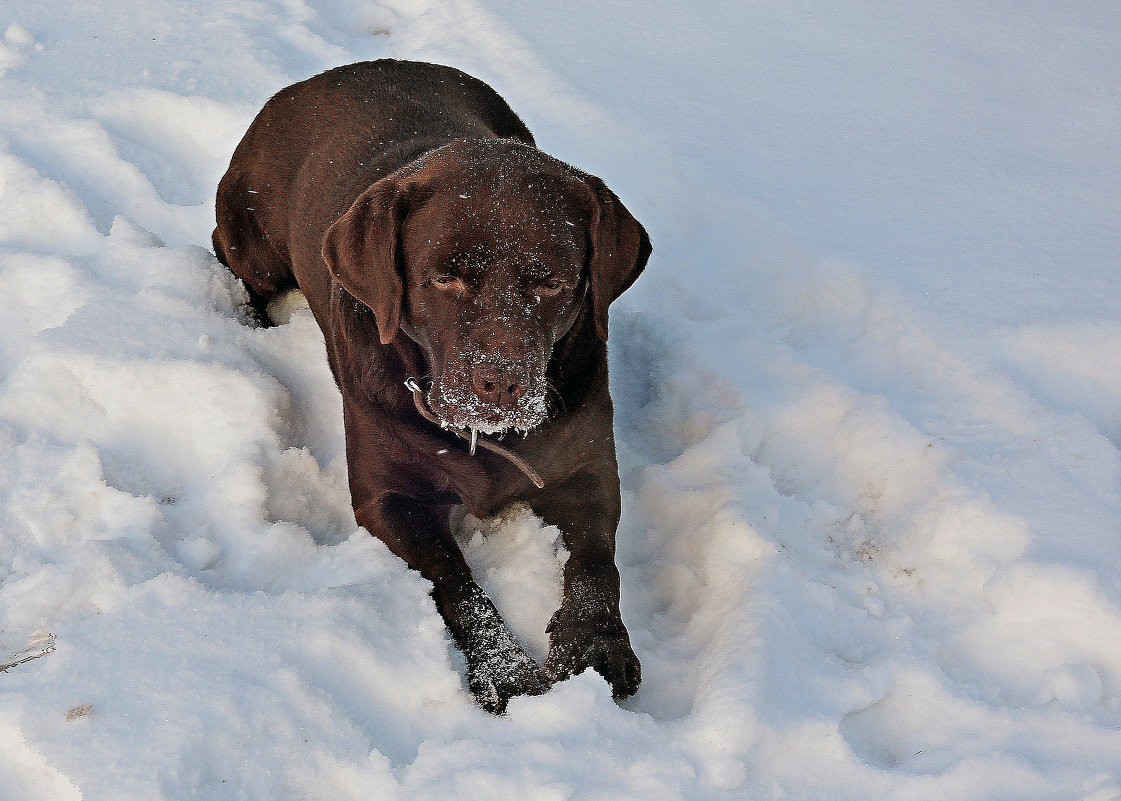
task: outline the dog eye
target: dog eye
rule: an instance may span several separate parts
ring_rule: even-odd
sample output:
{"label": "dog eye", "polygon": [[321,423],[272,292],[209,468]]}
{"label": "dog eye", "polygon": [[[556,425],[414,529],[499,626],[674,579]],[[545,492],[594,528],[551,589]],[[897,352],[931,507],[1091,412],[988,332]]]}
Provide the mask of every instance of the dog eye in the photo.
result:
{"label": "dog eye", "polygon": [[454,274],[444,273],[433,277],[431,281],[437,288],[448,291],[461,292],[466,289],[466,285],[463,280]]}
{"label": "dog eye", "polygon": [[549,278],[537,287],[535,294],[541,297],[550,297],[558,295],[567,285],[565,281],[557,278]]}

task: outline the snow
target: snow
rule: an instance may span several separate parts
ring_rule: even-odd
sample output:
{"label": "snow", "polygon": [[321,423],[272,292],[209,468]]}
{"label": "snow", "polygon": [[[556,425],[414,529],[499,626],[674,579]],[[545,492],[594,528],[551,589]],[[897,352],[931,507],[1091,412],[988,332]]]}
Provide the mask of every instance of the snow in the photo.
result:
{"label": "snow", "polygon": [[[55,650],[0,673],[0,801],[95,799],[841,799],[1121,799],[1121,150],[1121,18],[1114,4],[805,2],[518,3],[507,0],[258,0],[64,4],[7,4],[0,19],[0,475],[0,664],[55,635]],[[348,505],[340,405],[311,313],[295,297],[283,302],[284,325],[260,331],[239,322],[242,289],[208,251],[215,185],[245,127],[272,91],[339,63],[384,56],[442,61],[484,78],[511,102],[547,152],[603,177],[649,230],[656,249],[645,276],[614,305],[610,346],[625,511],[618,541],[623,613],[645,676],[638,695],[617,705],[600,677],[584,673],[491,718],[472,702],[461,661],[420,578],[355,524]],[[541,660],[565,556],[556,532],[517,508],[492,521],[462,521],[465,555],[528,652]]]}

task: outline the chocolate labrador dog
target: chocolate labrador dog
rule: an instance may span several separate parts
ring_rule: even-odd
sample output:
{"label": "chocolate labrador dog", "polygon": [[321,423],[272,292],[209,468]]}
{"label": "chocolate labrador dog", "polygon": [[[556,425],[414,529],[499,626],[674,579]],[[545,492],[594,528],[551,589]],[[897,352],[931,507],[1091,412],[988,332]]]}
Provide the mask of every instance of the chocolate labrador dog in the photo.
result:
{"label": "chocolate labrador dog", "polygon": [[[324,335],[329,363],[342,395],[350,489],[356,520],[433,584],[433,599],[466,660],[469,686],[484,709],[502,713],[510,697],[544,692],[550,683],[592,667],[608,680],[616,697],[629,696],[640,686],[640,667],[619,612],[620,580],[614,557],[620,498],[607,370],[608,307],[641,273],[652,250],[646,232],[602,181],[541,152],[523,122],[489,86],[455,69],[424,63],[382,60],[340,67],[284,89],[265,105],[238,146],[218,189],[214,252],[244,283],[262,325],[268,301],[293,286],[302,290]],[[549,623],[550,649],[542,670],[519,645],[470,571],[449,529],[450,508],[463,503],[475,516],[490,516],[513,502],[524,502],[548,524],[559,526],[567,550],[563,602]]]}

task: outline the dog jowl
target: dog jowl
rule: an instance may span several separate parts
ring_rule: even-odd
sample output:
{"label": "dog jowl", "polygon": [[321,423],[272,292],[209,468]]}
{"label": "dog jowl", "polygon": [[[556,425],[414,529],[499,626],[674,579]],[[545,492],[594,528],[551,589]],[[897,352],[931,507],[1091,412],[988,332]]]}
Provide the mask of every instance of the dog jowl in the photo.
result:
{"label": "dog jowl", "polygon": [[[618,698],[636,692],[641,672],[619,612],[620,583],[614,555],[620,508],[606,358],[609,305],[639,276],[651,251],[646,232],[603,182],[541,152],[526,127],[492,89],[458,71],[434,65],[386,60],[342,67],[283,90],[265,105],[236,151],[218,192],[214,251],[245,283],[259,315],[273,296],[294,285],[302,289],[323,332],[329,362],[342,396],[350,489],[356,520],[433,584],[433,599],[466,659],[469,685],[484,708],[500,712],[514,695],[544,692],[550,683],[590,667],[604,675]],[[469,570],[449,528],[448,508],[456,503],[483,517],[520,501],[549,524],[559,526],[567,551],[563,601],[549,625],[550,651],[539,667],[516,641]]]}

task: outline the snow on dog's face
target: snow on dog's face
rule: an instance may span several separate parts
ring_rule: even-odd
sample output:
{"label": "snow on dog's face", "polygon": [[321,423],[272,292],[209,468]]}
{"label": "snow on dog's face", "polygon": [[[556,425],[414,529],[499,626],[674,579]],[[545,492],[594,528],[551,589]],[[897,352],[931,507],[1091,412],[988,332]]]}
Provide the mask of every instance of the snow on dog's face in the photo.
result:
{"label": "snow on dog's face", "polygon": [[496,433],[511,429],[529,431],[546,419],[547,367],[554,347],[586,308],[599,338],[607,340],[608,307],[642,272],[651,249],[645,231],[604,183],[517,140],[458,140],[430,151],[369,187],[326,233],[322,253],[326,264],[343,289],[373,311],[382,345],[389,345],[401,332],[416,343],[424,355],[430,386],[427,399],[432,410],[446,426]]}
{"label": "snow on dog's face", "polygon": [[484,433],[533,429],[546,418],[546,369],[554,344],[571,328],[582,306],[589,216],[569,198],[579,179],[549,164],[546,172],[535,150],[495,160],[485,151],[458,155],[455,170],[441,169],[440,191],[413,208],[403,222],[401,235],[407,285],[401,327],[425,352],[432,382],[427,399],[434,414],[452,428],[475,428]]}
{"label": "snow on dog's face", "polygon": [[[504,140],[462,140],[429,153],[373,186],[328,233],[323,255],[344,287],[374,310],[383,343],[389,344],[398,329],[421,347],[431,383],[426,399],[433,413],[447,426],[494,434],[511,429],[527,431],[539,425],[547,415],[547,367],[555,344],[575,324],[592,281],[589,268],[598,203],[585,175],[529,146]],[[363,250],[361,270],[348,266],[347,247]]]}
{"label": "snow on dog's face", "polygon": [[566,209],[554,217],[528,205],[523,196],[511,204],[509,190],[500,195],[501,202],[482,190],[468,189],[439,204],[427,203],[404,221],[402,241],[409,258],[401,329],[420,345],[426,357],[432,383],[427,398],[432,411],[448,426],[497,433],[511,428],[526,431],[538,426],[546,416],[546,368],[555,343],[570,329],[579,312],[586,284],[583,275],[585,229],[574,210]]}

